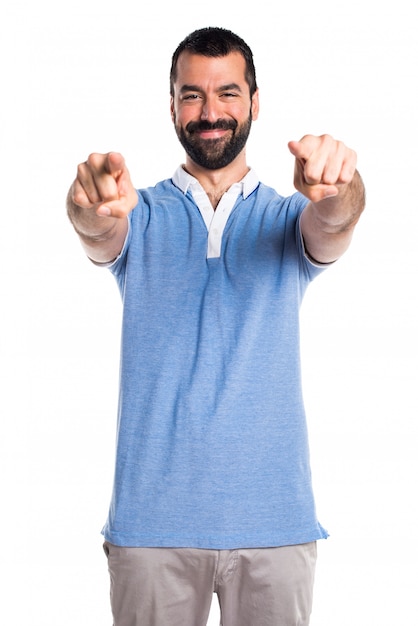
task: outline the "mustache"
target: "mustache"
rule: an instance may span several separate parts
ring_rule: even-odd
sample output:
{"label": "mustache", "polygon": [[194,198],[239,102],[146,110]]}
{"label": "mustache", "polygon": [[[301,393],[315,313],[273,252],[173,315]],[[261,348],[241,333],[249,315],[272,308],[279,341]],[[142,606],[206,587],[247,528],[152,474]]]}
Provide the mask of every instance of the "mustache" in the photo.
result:
{"label": "mustache", "polygon": [[230,130],[234,131],[237,127],[238,123],[234,120],[226,120],[220,119],[213,123],[204,120],[193,122],[194,121],[189,122],[186,126],[186,130],[191,134],[195,132],[204,131],[214,130],[218,129],[223,130]]}

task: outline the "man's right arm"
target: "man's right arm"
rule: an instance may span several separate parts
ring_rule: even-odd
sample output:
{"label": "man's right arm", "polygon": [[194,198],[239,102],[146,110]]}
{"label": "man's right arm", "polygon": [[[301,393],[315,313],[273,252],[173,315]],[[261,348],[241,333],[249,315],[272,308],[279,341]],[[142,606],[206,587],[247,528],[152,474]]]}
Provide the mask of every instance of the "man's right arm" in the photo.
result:
{"label": "man's right arm", "polygon": [[69,191],[67,198],[67,210],[69,218],[73,225],[89,258],[96,263],[105,263],[113,261],[121,252],[128,228],[127,216],[136,205],[138,200],[137,193],[133,186],[123,158],[119,153],[98,154],[90,154],[88,160],[78,166],[77,175]]}

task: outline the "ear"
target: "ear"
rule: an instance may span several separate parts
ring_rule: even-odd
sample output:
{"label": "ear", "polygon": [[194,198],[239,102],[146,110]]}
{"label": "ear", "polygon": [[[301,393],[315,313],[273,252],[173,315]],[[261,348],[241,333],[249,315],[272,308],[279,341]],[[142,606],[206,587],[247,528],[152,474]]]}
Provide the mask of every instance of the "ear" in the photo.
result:
{"label": "ear", "polygon": [[173,124],[175,121],[175,115],[174,104],[174,100],[173,96],[170,96],[170,111],[171,117]]}
{"label": "ear", "polygon": [[257,89],[255,93],[253,95],[251,101],[251,105],[252,119],[253,121],[257,120],[259,113],[259,90]]}

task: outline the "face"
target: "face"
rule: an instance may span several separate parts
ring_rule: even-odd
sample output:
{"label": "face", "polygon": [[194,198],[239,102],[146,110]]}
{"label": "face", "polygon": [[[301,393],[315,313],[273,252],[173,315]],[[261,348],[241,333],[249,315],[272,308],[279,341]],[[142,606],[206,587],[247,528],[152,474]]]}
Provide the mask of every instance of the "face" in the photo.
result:
{"label": "face", "polygon": [[248,83],[245,78],[245,60],[241,54],[234,52],[224,57],[209,57],[183,52],[179,58],[177,68],[177,78],[174,84],[174,95],[171,100],[171,112],[177,135],[189,158],[200,167],[213,170],[225,167],[237,158],[242,152],[249,134],[252,120],[258,117],[258,91],[251,100]]}

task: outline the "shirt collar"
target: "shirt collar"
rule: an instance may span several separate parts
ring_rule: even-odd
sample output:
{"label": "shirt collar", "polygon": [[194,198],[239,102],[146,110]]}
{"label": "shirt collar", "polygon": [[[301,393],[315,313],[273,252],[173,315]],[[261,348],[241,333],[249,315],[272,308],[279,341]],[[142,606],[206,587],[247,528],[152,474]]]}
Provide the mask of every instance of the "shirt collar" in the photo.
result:
{"label": "shirt collar", "polygon": [[[175,172],[172,178],[173,183],[185,194],[186,194],[190,187],[201,188],[199,181],[188,173],[182,166],[179,166]],[[231,187],[239,186],[244,199],[245,199],[255,190],[259,183],[258,177],[254,170],[251,168],[242,180],[236,183]]]}

